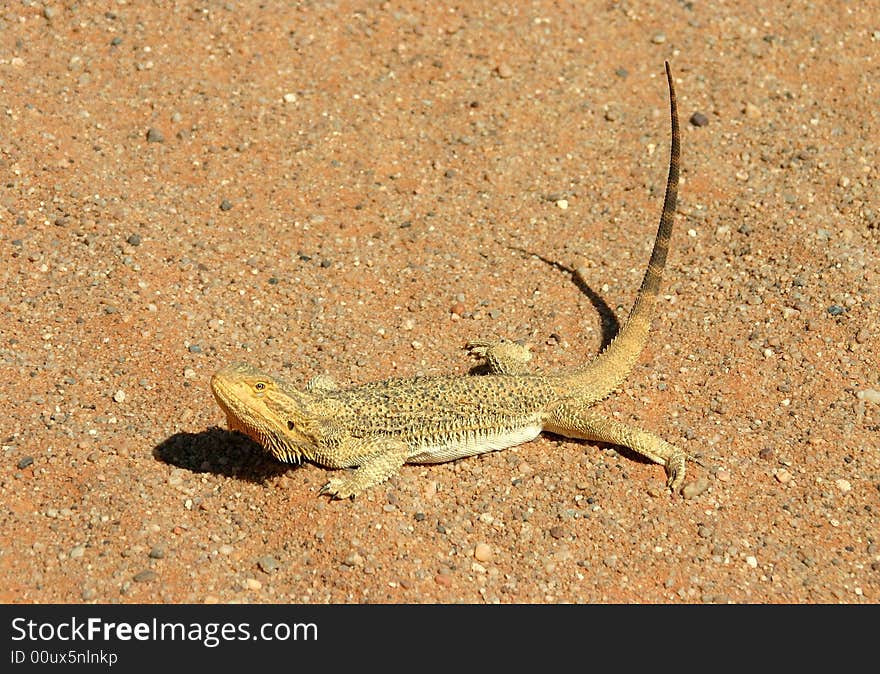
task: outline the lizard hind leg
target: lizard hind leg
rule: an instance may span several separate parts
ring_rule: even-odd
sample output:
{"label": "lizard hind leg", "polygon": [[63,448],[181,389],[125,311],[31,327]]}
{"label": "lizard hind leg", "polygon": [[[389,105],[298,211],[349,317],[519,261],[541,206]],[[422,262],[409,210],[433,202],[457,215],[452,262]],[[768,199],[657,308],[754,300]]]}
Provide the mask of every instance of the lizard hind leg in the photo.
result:
{"label": "lizard hind leg", "polygon": [[467,343],[465,347],[469,354],[477,359],[478,363],[474,369],[478,372],[483,372],[491,374],[521,375],[530,373],[528,365],[532,355],[528,347],[517,342],[502,338],[494,341],[474,340]]}
{"label": "lizard hind leg", "polygon": [[549,415],[543,426],[544,430],[568,437],[604,442],[625,447],[665,467],[667,478],[667,486],[674,494],[679,492],[685,479],[687,458],[690,458],[684,451],[665,441],[653,433],[619,422],[581,406],[567,404],[555,408]]}

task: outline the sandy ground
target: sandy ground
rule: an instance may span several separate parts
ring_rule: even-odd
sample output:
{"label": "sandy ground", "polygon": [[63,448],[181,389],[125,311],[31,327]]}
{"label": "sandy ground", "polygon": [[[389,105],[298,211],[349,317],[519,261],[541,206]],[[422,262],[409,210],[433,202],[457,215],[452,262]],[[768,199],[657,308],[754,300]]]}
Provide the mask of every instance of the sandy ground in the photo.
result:
{"label": "sandy ground", "polygon": [[[880,262],[880,202],[880,7],[877,3],[619,2],[310,3],[204,2],[184,8],[161,2],[4,2],[0,14],[0,312],[0,600],[7,602],[815,602],[876,603],[880,597]],[[212,372],[243,359],[300,384],[321,371],[353,384],[390,376],[467,372],[466,340],[504,335],[531,343],[537,368],[564,368],[588,359],[615,330],[563,268],[583,267],[590,288],[623,320],[644,272],[660,209],[669,145],[664,59],[674,68],[683,124],[683,170],[679,211],[652,339],[623,389],[601,406],[608,414],[651,429],[702,459],[690,468],[685,497],[665,494],[663,468],[611,447],[547,436],[514,449],[436,466],[405,466],[393,480],[352,501],[331,502],[317,494],[329,471],[278,464],[241,436],[229,433],[208,388]]]}

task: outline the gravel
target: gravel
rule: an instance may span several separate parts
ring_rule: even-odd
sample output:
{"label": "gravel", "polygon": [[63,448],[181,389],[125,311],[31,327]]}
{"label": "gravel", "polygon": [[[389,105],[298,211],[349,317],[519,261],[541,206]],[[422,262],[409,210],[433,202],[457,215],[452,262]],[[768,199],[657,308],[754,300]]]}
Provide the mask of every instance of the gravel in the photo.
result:
{"label": "gravel", "polygon": [[[818,3],[805,13],[781,3],[639,5],[639,22],[592,1],[564,8],[539,0],[526,12],[497,11],[491,4],[453,15],[435,4],[400,9],[366,1],[345,13],[319,3],[265,8],[248,0],[198,21],[155,4],[114,3],[112,21],[98,2],[84,0],[71,9],[5,25],[2,228],[2,425],[3,597],[7,602],[382,602],[876,603],[880,600],[877,430],[880,426],[880,263],[875,190],[880,163],[880,113],[874,105],[876,18]],[[669,138],[663,60],[671,60],[682,109],[682,182],[670,252],[648,344],[625,382],[598,410],[653,431],[693,455],[683,497],[667,495],[663,468],[612,447],[549,436],[500,452],[443,464],[404,467],[390,482],[352,501],[331,502],[317,494],[330,472],[312,464],[281,466],[227,425],[208,388],[213,371],[236,360],[254,363],[299,385],[323,373],[344,384],[388,377],[468,372],[463,343],[502,335],[531,344],[535,369],[568,369],[595,353],[625,319],[644,272],[665,182]],[[350,39],[351,17],[370,29]],[[586,287],[577,285],[568,270],[582,268]]]}
{"label": "gravel", "polygon": [[145,583],[153,581],[158,578],[158,574],[154,571],[150,569],[146,569],[139,572],[135,574],[132,577],[133,580],[138,583]]}

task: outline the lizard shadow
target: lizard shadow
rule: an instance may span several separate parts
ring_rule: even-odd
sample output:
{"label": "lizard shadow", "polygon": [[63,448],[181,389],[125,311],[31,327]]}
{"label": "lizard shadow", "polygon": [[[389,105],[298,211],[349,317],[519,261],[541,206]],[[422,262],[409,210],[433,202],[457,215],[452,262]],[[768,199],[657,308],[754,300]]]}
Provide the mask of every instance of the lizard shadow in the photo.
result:
{"label": "lizard shadow", "polygon": [[[571,276],[573,284],[586,296],[600,317],[601,335],[600,353],[606,349],[620,331],[621,325],[614,311],[604,300],[601,296],[590,287],[580,270],[566,266],[561,263],[534,252],[512,245],[511,249],[528,256],[533,256],[542,262],[555,269]],[[577,439],[545,432],[546,436],[561,442],[573,442],[585,446],[594,446],[604,451],[611,450],[632,461],[648,465],[653,464],[651,460],[624,446],[598,441]]]}
{"label": "lizard shadow", "polygon": [[525,255],[536,257],[540,261],[557,270],[570,275],[574,284],[588,299],[600,317],[601,327],[601,344],[598,351],[603,351],[611,342],[620,330],[620,323],[613,309],[606,303],[602,297],[591,288],[579,270],[565,266],[561,263],[534,252],[514,246],[509,248]]}
{"label": "lizard shadow", "polygon": [[541,434],[549,439],[554,441],[559,444],[568,444],[572,443],[585,448],[595,448],[602,452],[610,451],[617,454],[634,463],[657,466],[655,462],[644,456],[625,446],[598,440],[592,440],[569,437],[545,431]]}
{"label": "lizard shadow", "polygon": [[285,473],[296,466],[279,462],[272,457],[257,443],[242,434],[217,427],[213,427],[197,433],[180,432],[168,437],[153,448],[152,454],[155,459],[196,473],[210,473],[260,484]]}

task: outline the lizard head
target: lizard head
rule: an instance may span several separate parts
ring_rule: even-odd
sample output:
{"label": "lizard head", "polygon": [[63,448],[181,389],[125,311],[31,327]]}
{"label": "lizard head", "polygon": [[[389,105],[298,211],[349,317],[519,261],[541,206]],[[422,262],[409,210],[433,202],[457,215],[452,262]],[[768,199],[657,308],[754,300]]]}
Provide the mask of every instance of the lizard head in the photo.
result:
{"label": "lizard head", "polygon": [[302,430],[308,427],[307,419],[304,413],[305,395],[285,382],[244,363],[237,363],[223,368],[213,375],[211,381],[212,392],[217,402],[226,415],[229,429],[241,432],[257,442],[279,460],[291,463],[298,463],[304,458],[311,458],[315,440]]}

